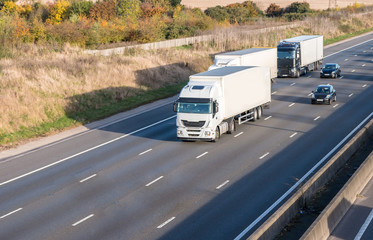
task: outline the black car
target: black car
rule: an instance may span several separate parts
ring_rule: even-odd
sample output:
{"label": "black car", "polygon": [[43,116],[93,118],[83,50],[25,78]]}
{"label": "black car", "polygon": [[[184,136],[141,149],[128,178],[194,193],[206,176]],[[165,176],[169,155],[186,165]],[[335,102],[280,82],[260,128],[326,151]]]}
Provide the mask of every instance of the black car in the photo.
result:
{"label": "black car", "polygon": [[311,103],[313,104],[317,103],[321,103],[321,104],[325,103],[330,105],[332,101],[336,101],[336,92],[332,85],[318,85],[315,91],[312,91]]}
{"label": "black car", "polygon": [[321,69],[320,76],[321,78],[325,77],[329,77],[334,78],[340,77],[341,71],[340,66],[338,64],[334,63],[328,63]]}

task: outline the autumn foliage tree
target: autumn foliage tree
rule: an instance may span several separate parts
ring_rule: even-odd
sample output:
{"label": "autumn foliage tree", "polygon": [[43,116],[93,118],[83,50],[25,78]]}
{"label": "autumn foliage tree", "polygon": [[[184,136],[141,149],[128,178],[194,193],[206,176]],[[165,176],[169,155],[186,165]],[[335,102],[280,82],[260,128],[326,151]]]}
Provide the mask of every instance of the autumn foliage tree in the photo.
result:
{"label": "autumn foliage tree", "polygon": [[265,12],[266,12],[266,16],[269,17],[278,17],[282,15],[283,13],[283,9],[278,5],[274,3],[271,3],[269,7],[267,8]]}

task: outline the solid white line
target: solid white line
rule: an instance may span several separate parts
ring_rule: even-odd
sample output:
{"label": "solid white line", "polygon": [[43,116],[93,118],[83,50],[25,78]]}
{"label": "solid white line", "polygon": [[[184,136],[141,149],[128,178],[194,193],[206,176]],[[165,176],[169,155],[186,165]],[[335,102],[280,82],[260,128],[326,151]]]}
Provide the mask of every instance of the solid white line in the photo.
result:
{"label": "solid white line", "polygon": [[310,75],[306,78],[311,78],[311,75]]}
{"label": "solid white line", "polygon": [[226,181],[217,187],[215,188],[218,189],[219,189],[223,187],[224,186],[229,183],[229,180],[226,180]]}
{"label": "solid white line", "polygon": [[359,130],[361,126],[365,124],[373,115],[373,112],[372,112],[356,127],[340,142],[314,166],[298,181],[285,193],[275,202],[266,210],[255,220],[237,236],[234,240],[238,240],[242,238],[248,232],[259,222],[276,207],[296,189],[301,184],[326,160],[342,145],[357,131]]}
{"label": "solid white line", "polygon": [[321,116],[319,116],[315,118],[314,121],[318,120],[320,117]]}
{"label": "solid white line", "polygon": [[288,107],[293,107],[291,106],[295,105],[295,103],[291,103]]}
{"label": "solid white line", "polygon": [[288,137],[293,138],[296,134],[297,136],[297,132],[294,133]]}
{"label": "solid white line", "polygon": [[[146,109],[139,112],[135,113],[132,114],[105,124],[80,133],[75,134],[72,136],[67,137],[61,140],[59,140],[53,143],[48,144],[44,146],[42,146],[33,150],[31,150],[21,154],[17,154],[16,156],[11,157],[4,161],[0,162],[0,164],[10,161],[14,159],[19,158],[46,148],[51,147],[56,145],[70,140],[84,135],[92,132],[106,127],[128,119],[142,114],[149,111],[151,111],[147,109]],[[174,102],[172,100],[171,102],[167,102],[152,109],[150,110],[154,110],[156,108],[160,108],[172,103]],[[176,117],[176,116],[177,115],[173,116]]]}
{"label": "solid white line", "polygon": [[353,93],[351,93],[348,97],[354,96],[353,95]]}
{"label": "solid white line", "polygon": [[80,183],[82,183],[98,175],[96,174],[94,174],[84,179],[80,180]]}
{"label": "solid white line", "polygon": [[17,212],[22,210],[24,208],[18,208],[18,209],[8,213],[0,217],[0,219],[2,219],[11,215]]}
{"label": "solid white line", "polygon": [[74,227],[83,222],[94,216],[94,214],[92,214],[80,220],[73,224],[72,223],[72,227],[73,225]]}
{"label": "solid white line", "polygon": [[175,219],[175,217],[173,217],[169,219],[157,227],[159,229],[163,227]]}
{"label": "solid white line", "polygon": [[343,61],[348,61],[348,59],[346,59]]}
{"label": "solid white line", "polygon": [[269,152],[266,153],[259,158],[259,159],[263,159],[264,158],[268,155],[269,155]]}
{"label": "solid white line", "polygon": [[338,104],[336,104],[332,107],[335,108],[340,105]]}
{"label": "solid white line", "polygon": [[366,230],[373,218],[373,211],[372,209],[369,215],[364,223],[360,229],[358,233],[354,239],[355,240],[360,240]]}
{"label": "solid white line", "polygon": [[342,79],[344,77],[342,76],[338,79]]}
{"label": "solid white line", "polygon": [[207,152],[204,153],[196,157],[197,159],[209,153]]}
{"label": "solid white line", "polygon": [[290,84],[290,86],[293,86],[297,83],[293,82],[295,83]]}
{"label": "solid white line", "polygon": [[357,57],[359,55],[356,54],[353,56]]}
{"label": "solid white line", "polygon": [[367,64],[363,64],[362,67],[365,67],[366,65]]}
{"label": "solid white line", "polygon": [[243,134],[243,132],[241,132],[239,133],[234,136],[235,138]]}
{"label": "solid white line", "polygon": [[142,155],[151,151],[153,150],[151,149],[149,149],[139,154],[140,155]]}
{"label": "solid white line", "polygon": [[52,163],[45,166],[32,171],[19,176],[11,179],[4,182],[0,183],[0,186],[7,184],[25,177],[51,167],[58,164],[74,158],[81,155],[99,148],[122,139],[139,132],[169,120],[176,117],[176,115],[164,119],[157,122],[144,127],[127,134],[98,145],[70,156]]}
{"label": "solid white line", "polygon": [[161,176],[156,179],[152,181],[145,185],[147,187],[153,184],[163,178],[165,176]]}
{"label": "solid white line", "polygon": [[272,95],[277,93],[277,91],[273,91],[275,92],[272,92]]}
{"label": "solid white line", "polygon": [[313,94],[313,93],[312,92],[307,95],[310,96]]}
{"label": "solid white line", "polygon": [[355,72],[355,69],[354,69],[350,72]]}
{"label": "solid white line", "polygon": [[324,57],[324,59],[339,53],[355,47],[366,43],[372,41],[373,41],[373,39],[369,39],[371,40],[367,40],[358,44],[354,45],[349,47],[333,53]]}
{"label": "solid white line", "polygon": [[267,120],[271,118],[273,116],[268,116],[268,117],[263,120]]}
{"label": "solid white line", "polygon": [[365,84],[361,87],[365,88],[367,85],[368,84]]}

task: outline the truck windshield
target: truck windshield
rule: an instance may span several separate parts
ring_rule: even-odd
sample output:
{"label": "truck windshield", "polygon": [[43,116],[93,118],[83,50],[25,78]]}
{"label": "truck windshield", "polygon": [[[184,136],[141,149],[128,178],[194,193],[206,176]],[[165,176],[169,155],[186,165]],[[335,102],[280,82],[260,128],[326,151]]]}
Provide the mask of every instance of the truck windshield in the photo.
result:
{"label": "truck windshield", "polygon": [[210,114],[211,112],[211,103],[196,103],[182,102],[178,102],[177,111],[177,112],[182,113],[189,113],[206,114]]}
{"label": "truck windshield", "polygon": [[278,49],[278,59],[294,59],[295,57],[295,51],[293,50],[284,50]]}

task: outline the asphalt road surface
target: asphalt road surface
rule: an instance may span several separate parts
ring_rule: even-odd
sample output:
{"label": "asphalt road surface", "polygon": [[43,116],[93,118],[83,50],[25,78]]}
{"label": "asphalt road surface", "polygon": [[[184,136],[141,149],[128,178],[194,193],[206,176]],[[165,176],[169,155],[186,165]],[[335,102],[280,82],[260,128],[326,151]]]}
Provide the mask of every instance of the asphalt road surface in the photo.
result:
{"label": "asphalt road surface", "polygon": [[[373,33],[324,49],[324,62],[335,62],[341,65],[342,77],[335,79],[320,79],[318,70],[296,79],[278,79],[272,90],[272,105],[258,122],[240,125],[232,135],[223,135],[219,142],[181,142],[176,139],[175,115],[171,102],[119,121],[26,153],[0,160],[0,239],[207,239],[238,239],[251,233],[290,196],[289,190],[302,183],[302,178],[321,160],[327,160],[330,155],[359,124],[373,115]],[[320,83],[331,83],[337,91],[337,101],[329,105],[311,105],[309,93]]]}

